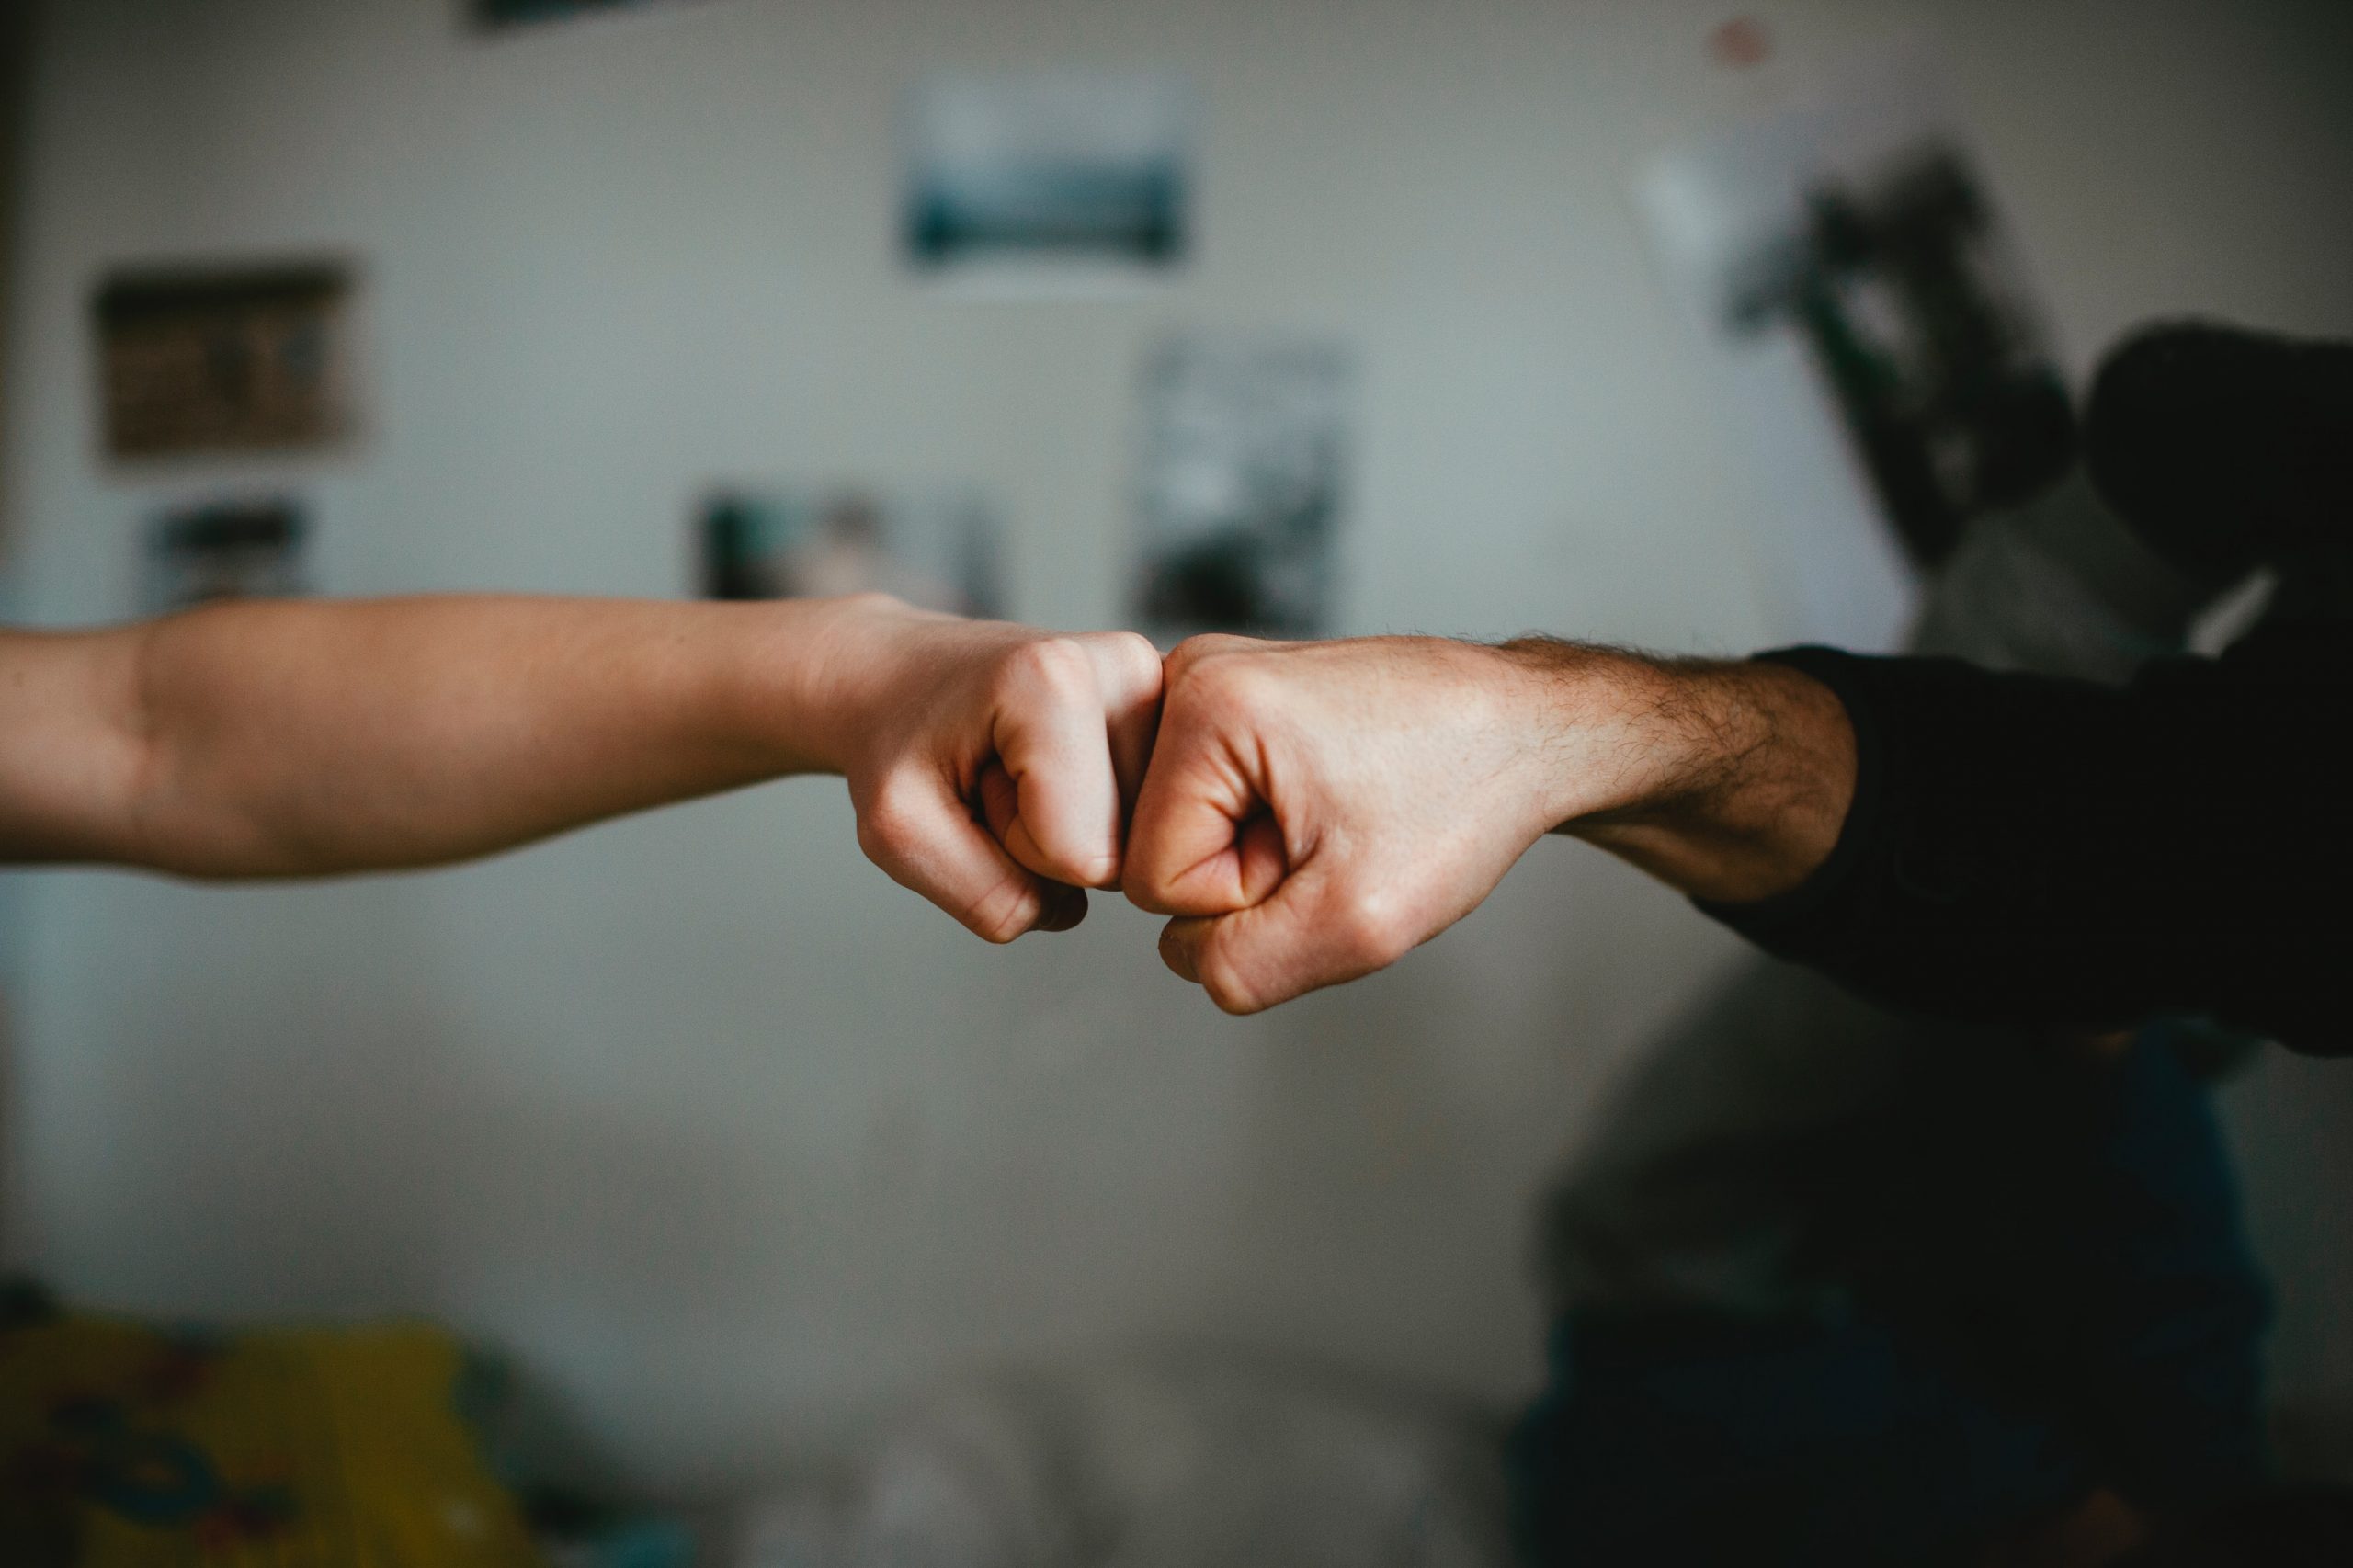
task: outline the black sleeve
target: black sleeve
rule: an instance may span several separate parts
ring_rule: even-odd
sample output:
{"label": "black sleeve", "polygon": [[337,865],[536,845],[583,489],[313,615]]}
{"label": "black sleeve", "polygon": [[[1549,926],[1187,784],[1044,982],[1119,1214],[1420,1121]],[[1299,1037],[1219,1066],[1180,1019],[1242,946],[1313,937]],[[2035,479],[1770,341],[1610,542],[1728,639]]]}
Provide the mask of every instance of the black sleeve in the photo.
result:
{"label": "black sleeve", "polygon": [[2162,660],[2126,690],[2046,677],[1991,673],[1951,660],[1861,657],[1813,647],[1763,654],[1823,680],[1846,704],[1859,743],[1857,794],[1832,857],[1798,890],[1760,903],[1700,907],[1777,955],[1817,968],[1867,996],[1901,1009],[2004,1023],[2120,1028],[2156,1012],[2205,1013],[2313,1053],[2353,1051],[2347,1008],[2353,960],[2353,800],[2340,780],[2339,736],[2353,715],[2353,625],[2302,621],[2264,629],[2217,660]]}

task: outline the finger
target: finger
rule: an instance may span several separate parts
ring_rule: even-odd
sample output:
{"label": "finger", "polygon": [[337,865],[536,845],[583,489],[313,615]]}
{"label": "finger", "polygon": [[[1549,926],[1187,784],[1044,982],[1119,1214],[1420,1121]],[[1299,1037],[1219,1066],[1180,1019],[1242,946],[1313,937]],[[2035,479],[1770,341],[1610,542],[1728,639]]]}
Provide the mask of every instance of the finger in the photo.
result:
{"label": "finger", "polygon": [[1213,923],[1213,917],[1181,916],[1168,920],[1158,941],[1158,951],[1165,965],[1180,978],[1193,983],[1199,983],[1199,978],[1196,954],[1206,939],[1208,929]]}
{"label": "finger", "polygon": [[[1017,790],[1012,779],[994,760],[985,766],[977,783],[982,820],[999,844],[1005,844],[1018,825]],[[1074,927],[1084,920],[1088,902],[1084,890],[1041,877],[1040,883],[1044,903],[1036,928],[1042,931],[1063,931]]]}
{"label": "finger", "polygon": [[1347,893],[1336,876],[1320,875],[1312,868],[1286,879],[1265,902],[1224,915],[1173,919],[1163,932],[1160,949],[1165,962],[1177,974],[1202,985],[1217,1006],[1231,1014],[1253,1014],[1311,991],[1359,978],[1396,961],[1425,935],[1405,926],[1377,892]]}
{"label": "finger", "polygon": [[1266,806],[1245,764],[1221,738],[1180,717],[1176,722],[1164,722],[1134,812],[1128,841],[1124,889],[1131,902],[1153,913],[1193,916],[1218,915],[1251,906],[1269,896],[1290,862],[1281,828]]}
{"label": "finger", "polygon": [[1243,823],[1236,847],[1240,896],[1245,907],[1259,905],[1271,896],[1289,872],[1290,859],[1280,825],[1271,812],[1262,812]]}
{"label": "finger", "polygon": [[1042,908],[1034,929],[1047,933],[1058,933],[1069,930],[1083,923],[1090,903],[1086,890],[1057,882],[1047,881],[1042,884]]}
{"label": "finger", "polygon": [[1017,862],[1042,876],[1074,885],[1116,886],[1120,865],[1121,808],[1106,726],[1106,705],[1092,655],[1074,640],[1053,639],[1027,644],[1012,656],[1002,676],[993,739],[997,759],[1015,786],[1016,815],[1005,827],[1003,846]]}
{"label": "finger", "polygon": [[981,818],[994,837],[1002,845],[1018,823],[1017,793],[1015,784],[999,763],[993,759],[984,765],[977,781],[976,791],[981,810]]}
{"label": "finger", "polygon": [[[1040,926],[1055,898],[1051,885],[1017,863],[942,779],[922,778],[888,784],[859,810],[858,838],[864,853],[896,881],[924,895],[986,940],[1002,944]],[[1055,917],[1076,923],[1064,908]]]}
{"label": "finger", "polygon": [[1243,652],[1270,646],[1266,641],[1230,633],[1204,633],[1184,639],[1166,657],[1165,680],[1172,687],[1191,666],[1211,656],[1221,653]]}
{"label": "finger", "polygon": [[[1160,654],[1147,640],[1132,633],[1107,633],[1074,639],[1086,650],[1094,669],[1118,802],[1118,818],[1112,845],[1115,857],[1122,846],[1128,815],[1146,768],[1158,718],[1162,665]],[[1018,787],[999,760],[985,765],[977,784],[989,830],[1018,862],[1034,870],[1056,869],[1054,858],[1040,844],[1021,812]],[[1115,886],[1120,868],[1115,861],[1103,881]]]}
{"label": "finger", "polygon": [[1108,633],[1083,639],[1096,663],[1098,687],[1103,695],[1105,718],[1113,770],[1121,805],[1123,828],[1131,815],[1147,772],[1159,722],[1164,679],[1164,664],[1158,650],[1146,639],[1133,633]]}

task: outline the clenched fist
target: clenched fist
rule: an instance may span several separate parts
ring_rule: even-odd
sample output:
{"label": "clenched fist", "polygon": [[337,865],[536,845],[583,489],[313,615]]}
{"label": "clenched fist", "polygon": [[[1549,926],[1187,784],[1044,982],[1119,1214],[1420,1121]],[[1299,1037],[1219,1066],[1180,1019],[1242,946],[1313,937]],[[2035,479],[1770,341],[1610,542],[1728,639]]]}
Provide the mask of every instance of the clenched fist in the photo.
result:
{"label": "clenched fist", "polygon": [[1143,637],[1123,632],[1060,635],[1006,623],[964,620],[872,597],[837,601],[810,676],[817,689],[804,706],[823,765],[847,776],[865,853],[897,881],[926,895],[983,937],[1003,943],[1033,929],[1058,930],[1075,925],[1086,910],[1085,888],[1120,885],[1123,829],[1150,752],[1163,676],[1159,654]]}
{"label": "clenched fist", "polygon": [[1290,645],[1214,635],[1186,642],[1169,657],[1160,733],[1131,828],[1123,888],[1138,906],[1175,917],[1161,938],[1164,959],[1229,1012],[1245,1013],[1381,969],[1471,911],[1525,850],[1556,823],[1554,748],[1539,722],[1542,684],[1508,651],[1436,639],[1404,638]]}
{"label": "clenched fist", "polygon": [[1164,960],[1229,1012],[1247,1013],[1383,968],[1475,908],[1530,845],[1555,828],[1585,837],[1694,894],[1739,901],[1793,887],[1829,851],[1851,791],[1852,742],[1835,697],[1795,672],[1770,667],[1655,660],[1542,639],[1493,646],[1426,637],[1279,644],[1217,635],[1186,642],[1167,659],[1160,732],[1131,827],[1123,887],[1134,903],[1173,917],[1161,938]]}

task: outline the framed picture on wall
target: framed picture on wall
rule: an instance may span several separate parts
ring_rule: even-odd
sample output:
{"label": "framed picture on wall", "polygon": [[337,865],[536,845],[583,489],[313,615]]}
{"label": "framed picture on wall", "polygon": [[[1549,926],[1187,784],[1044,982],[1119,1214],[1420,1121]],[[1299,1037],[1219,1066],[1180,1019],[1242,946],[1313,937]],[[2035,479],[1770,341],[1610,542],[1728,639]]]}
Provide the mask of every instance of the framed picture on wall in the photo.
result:
{"label": "framed picture on wall", "polygon": [[524,25],[565,20],[582,16],[691,4],[696,0],[463,0],[468,19],[477,29],[496,30]]}
{"label": "framed picture on wall", "polygon": [[159,614],[223,599],[292,596],[310,590],[305,555],[310,528],[302,504],[286,496],[217,499],[174,508],[155,518],[147,532],[142,597],[146,612]]}
{"label": "framed picture on wall", "polygon": [[193,454],[284,452],[333,447],[356,430],[352,278],[339,262],[290,262],[226,269],[130,270],[113,275],[101,285],[95,301],[106,451],[116,459],[153,459]]}
{"label": "framed picture on wall", "polygon": [[1136,493],[1140,541],[1133,600],[1141,625],[1164,643],[1210,631],[1283,638],[1316,637],[1331,631],[1345,492],[1354,359],[1345,345],[1324,338],[1183,334],[1165,341],[1147,360],[1142,377],[1143,439]]}
{"label": "framed picture on wall", "polygon": [[1147,277],[1181,265],[1192,250],[1196,96],[1185,78],[1170,74],[947,75],[924,83],[906,105],[903,246],[908,265],[926,277],[1009,276],[1031,281]]}

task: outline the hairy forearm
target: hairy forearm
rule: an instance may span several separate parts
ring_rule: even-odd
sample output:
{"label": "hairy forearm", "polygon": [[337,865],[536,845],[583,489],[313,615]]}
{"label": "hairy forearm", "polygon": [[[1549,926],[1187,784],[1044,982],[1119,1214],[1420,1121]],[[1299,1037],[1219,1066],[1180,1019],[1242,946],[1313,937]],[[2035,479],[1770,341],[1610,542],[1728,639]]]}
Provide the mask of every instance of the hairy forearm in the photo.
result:
{"label": "hairy forearm", "polygon": [[1852,726],[1836,695],[1802,673],[1768,663],[1656,660],[1612,650],[1529,638],[1500,649],[1530,681],[1525,709],[1544,743],[1556,795],[1547,809],[1557,831],[1592,842],[1688,894],[1722,903],[1748,902],[1795,888],[1825,859],[1836,842],[1855,790],[1856,749]]}
{"label": "hairy forearm", "polygon": [[122,862],[203,877],[303,875],[440,864],[527,842],[599,818],[827,765],[814,738],[808,686],[825,608],[456,597],[337,603],[248,603],[206,609],[92,638],[85,657],[126,683],[122,699],[104,706],[112,732],[93,752],[114,760],[96,796],[57,811],[23,858]]}

